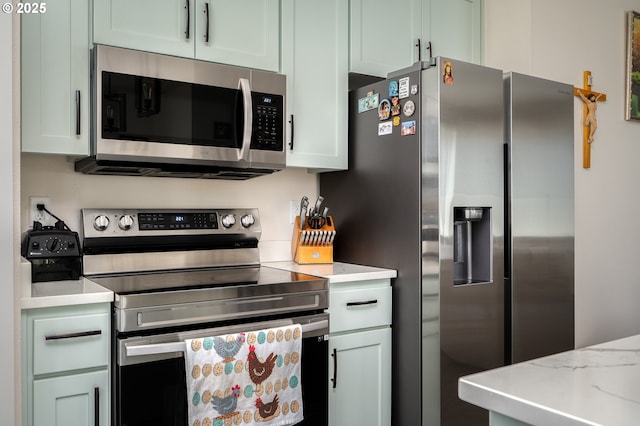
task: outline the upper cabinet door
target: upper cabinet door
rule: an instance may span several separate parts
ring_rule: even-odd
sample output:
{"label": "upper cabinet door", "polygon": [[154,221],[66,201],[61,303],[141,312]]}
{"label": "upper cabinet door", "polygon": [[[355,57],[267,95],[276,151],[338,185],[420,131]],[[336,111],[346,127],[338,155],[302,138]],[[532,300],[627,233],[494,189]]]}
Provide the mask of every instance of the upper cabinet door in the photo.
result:
{"label": "upper cabinet door", "polygon": [[47,3],[46,13],[21,15],[21,98],[22,115],[21,135],[23,152],[34,152],[73,155],[87,155],[89,151],[89,104],[90,100],[89,85],[89,6],[87,1],[61,0]]}
{"label": "upper cabinet door", "polygon": [[304,167],[317,170],[343,170],[347,168],[348,40],[348,2],[344,0],[283,0],[282,41],[282,71],[287,77],[287,166]]}
{"label": "upper cabinet door", "polygon": [[444,56],[454,59],[475,63],[483,63],[483,0],[425,0],[423,6],[423,27],[430,35],[428,39],[431,43],[433,56]]}
{"label": "upper cabinet door", "polygon": [[398,0],[391,2],[387,0],[350,0],[350,72],[377,76],[385,78],[389,72],[404,68],[409,66],[418,60],[418,49],[416,45],[421,36],[421,0]]}
{"label": "upper cabinet door", "polygon": [[196,58],[204,60],[279,72],[280,62],[280,2],[276,0],[246,0],[240,1],[218,0],[192,0],[196,3],[195,10],[196,28],[194,36],[196,43]]}
{"label": "upper cabinet door", "polygon": [[195,0],[94,0],[94,23],[94,43],[109,45],[172,55],[190,57],[194,57],[194,46],[195,28],[194,24]]}
{"label": "upper cabinet door", "polygon": [[[399,0],[392,2],[380,0],[350,0],[350,72],[386,78],[388,73],[407,67],[419,60],[428,60],[430,56],[444,56],[469,62],[483,63],[483,0]],[[417,45],[420,40],[420,55]]]}

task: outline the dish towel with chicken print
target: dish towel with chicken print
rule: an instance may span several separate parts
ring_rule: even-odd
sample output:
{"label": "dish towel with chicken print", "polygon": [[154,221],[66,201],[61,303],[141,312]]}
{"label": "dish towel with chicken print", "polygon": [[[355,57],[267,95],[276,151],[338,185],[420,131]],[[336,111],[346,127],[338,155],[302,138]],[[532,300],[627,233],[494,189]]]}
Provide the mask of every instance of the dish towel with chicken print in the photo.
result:
{"label": "dish towel with chicken print", "polygon": [[303,420],[301,380],[302,330],[299,324],[273,328],[263,330],[186,340],[185,363],[189,426],[266,425],[276,426],[297,424]]}

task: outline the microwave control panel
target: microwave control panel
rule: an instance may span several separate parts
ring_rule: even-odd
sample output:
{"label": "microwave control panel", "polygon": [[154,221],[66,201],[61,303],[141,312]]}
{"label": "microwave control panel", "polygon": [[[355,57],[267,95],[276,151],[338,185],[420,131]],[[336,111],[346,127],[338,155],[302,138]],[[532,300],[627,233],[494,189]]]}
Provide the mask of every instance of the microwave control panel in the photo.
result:
{"label": "microwave control panel", "polygon": [[283,121],[284,119],[284,101],[283,96],[253,92],[252,95],[253,109],[254,111],[251,149],[257,149],[279,151],[283,151],[284,141]]}

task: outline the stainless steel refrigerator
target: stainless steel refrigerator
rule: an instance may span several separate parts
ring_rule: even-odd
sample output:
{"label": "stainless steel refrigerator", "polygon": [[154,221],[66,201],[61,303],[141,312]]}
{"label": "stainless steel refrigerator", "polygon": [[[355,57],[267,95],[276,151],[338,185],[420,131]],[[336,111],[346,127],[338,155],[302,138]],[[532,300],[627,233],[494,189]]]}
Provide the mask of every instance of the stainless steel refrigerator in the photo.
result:
{"label": "stainless steel refrigerator", "polygon": [[[567,85],[559,90],[566,111],[551,107],[536,88],[520,91],[518,82],[529,78],[451,59],[437,58],[431,63],[420,63],[391,75],[387,79],[350,92],[349,123],[349,171],[320,174],[320,191],[331,208],[337,231],[334,260],[393,268],[399,272],[393,284],[392,423],[400,425],[469,425],[489,423],[487,412],[457,399],[457,378],[463,375],[496,367],[531,352],[542,353],[551,341],[554,348],[573,348],[573,280],[573,100]],[[570,293],[560,288],[567,284],[555,274],[566,266],[571,272]],[[552,337],[556,329],[549,325],[555,315],[570,332]],[[559,147],[548,119],[562,127],[563,146]],[[558,236],[562,241],[560,254],[549,248]],[[526,274],[527,289],[519,290],[520,273]],[[527,164],[524,174],[517,171],[522,158]],[[508,142],[524,145],[510,150]],[[544,118],[534,119],[539,112]]]}

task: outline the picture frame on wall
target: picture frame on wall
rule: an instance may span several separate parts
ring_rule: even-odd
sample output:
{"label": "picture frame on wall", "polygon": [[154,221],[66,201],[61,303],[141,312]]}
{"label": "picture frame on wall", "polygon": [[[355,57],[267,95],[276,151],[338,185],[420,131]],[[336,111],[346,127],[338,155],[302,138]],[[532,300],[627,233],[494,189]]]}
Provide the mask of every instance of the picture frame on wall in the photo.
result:
{"label": "picture frame on wall", "polygon": [[635,11],[629,11],[627,14],[627,59],[625,100],[626,104],[625,109],[625,120],[640,120],[640,13]]}

